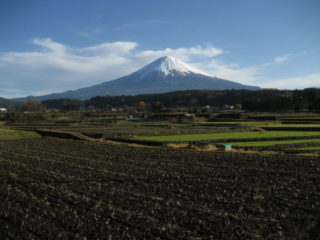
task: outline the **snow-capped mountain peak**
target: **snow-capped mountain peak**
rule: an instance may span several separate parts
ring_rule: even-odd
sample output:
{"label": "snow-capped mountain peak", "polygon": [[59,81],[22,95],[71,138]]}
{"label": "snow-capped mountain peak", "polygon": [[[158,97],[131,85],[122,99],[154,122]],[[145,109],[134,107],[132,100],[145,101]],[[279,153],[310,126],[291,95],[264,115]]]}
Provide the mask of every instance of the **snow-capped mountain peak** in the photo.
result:
{"label": "snow-capped mountain peak", "polygon": [[160,72],[164,75],[166,76],[171,75],[173,76],[177,74],[184,75],[192,73],[210,76],[210,75],[205,73],[202,71],[183,62],[177,59],[170,56],[166,56],[158,59],[149,64],[136,72],[135,73],[140,75],[140,77],[143,77],[153,72]]}
{"label": "snow-capped mountain peak", "polygon": [[[167,56],[158,59],[135,72],[112,81],[104,82],[100,84],[88,87],[66,92],[41,96],[35,98],[42,100],[63,98],[82,99],[88,99],[97,96],[104,96],[108,95],[113,96],[158,93],[186,90],[214,90],[237,89],[259,90],[259,88],[254,86],[249,86],[223,79],[211,76],[183,62],[172,57]],[[20,101],[25,101],[25,99],[20,99]]]}

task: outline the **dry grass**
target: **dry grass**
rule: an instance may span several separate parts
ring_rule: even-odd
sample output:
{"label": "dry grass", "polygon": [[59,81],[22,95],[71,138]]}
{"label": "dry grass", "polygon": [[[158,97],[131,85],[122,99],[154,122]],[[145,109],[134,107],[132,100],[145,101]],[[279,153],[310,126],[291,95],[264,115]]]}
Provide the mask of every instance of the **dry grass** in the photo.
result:
{"label": "dry grass", "polygon": [[256,127],[252,129],[254,130],[252,131],[256,131],[260,132],[265,131],[265,130],[261,128]]}
{"label": "dry grass", "polygon": [[187,143],[168,143],[170,144],[166,144],[166,147],[177,149],[178,148],[188,148],[189,146],[189,144]]}
{"label": "dry grass", "polygon": [[57,119],[55,120],[62,121],[71,120],[71,118],[69,117],[60,116],[62,117],[57,117]]}
{"label": "dry grass", "polygon": [[267,155],[274,154],[278,154],[278,152],[269,150],[265,150],[261,151],[256,150],[240,149],[242,148],[236,149],[237,148],[233,148],[229,151],[226,152],[230,152],[239,153],[254,154],[263,154]]}
{"label": "dry grass", "polygon": [[220,149],[216,146],[211,144],[200,145],[196,144],[182,143],[170,143],[165,145],[167,146],[166,147],[177,149],[189,149],[199,151],[216,151]]}
{"label": "dry grass", "polygon": [[194,150],[201,151],[214,151],[221,150],[216,146],[211,144],[201,145],[197,145],[193,144],[189,146],[191,147],[190,148]]}

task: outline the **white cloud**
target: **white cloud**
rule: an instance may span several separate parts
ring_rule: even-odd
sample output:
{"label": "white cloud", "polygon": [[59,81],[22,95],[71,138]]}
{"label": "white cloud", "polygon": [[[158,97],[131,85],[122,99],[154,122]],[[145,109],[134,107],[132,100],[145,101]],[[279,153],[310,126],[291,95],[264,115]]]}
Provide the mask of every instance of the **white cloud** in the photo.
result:
{"label": "white cloud", "polygon": [[199,56],[203,58],[210,58],[215,57],[224,53],[223,49],[216,48],[210,45],[200,46],[202,45],[198,45],[193,47],[187,48],[183,48],[185,47],[175,49],[169,48],[168,48],[161,50],[145,50],[137,53],[136,56],[139,58],[146,58],[155,59],[164,56],[172,56],[177,58],[183,61],[189,61],[193,58]]}
{"label": "white cloud", "polygon": [[84,48],[79,48],[74,50],[75,52],[84,53],[89,53],[100,56],[123,55],[125,55],[129,53],[133,50],[137,48],[137,44],[133,42],[114,42],[110,43],[109,42],[101,44]]}
{"label": "white cloud", "polygon": [[53,41],[49,38],[44,39],[36,38],[31,41],[35,44],[46,49],[52,50],[50,51],[60,54],[64,54],[66,50],[66,47],[64,45]]}
{"label": "white cloud", "polygon": [[130,42],[118,42],[106,43],[85,48],[72,48],[59,43],[55,42],[50,39],[33,39],[33,43],[41,47],[41,50],[34,52],[14,52],[4,53],[0,55],[0,66],[4,64],[29,67],[29,70],[36,69],[47,70],[47,68],[78,73],[90,73],[95,72],[109,68],[115,67],[119,65],[128,63],[127,56],[132,50],[136,48],[137,44]]}

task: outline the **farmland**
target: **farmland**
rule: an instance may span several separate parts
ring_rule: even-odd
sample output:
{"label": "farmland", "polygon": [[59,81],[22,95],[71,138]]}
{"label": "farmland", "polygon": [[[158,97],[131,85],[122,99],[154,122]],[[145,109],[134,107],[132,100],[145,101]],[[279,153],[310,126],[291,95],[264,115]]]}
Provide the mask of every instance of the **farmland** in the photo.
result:
{"label": "farmland", "polygon": [[[319,149],[320,145],[319,116],[280,116],[275,120],[258,120],[272,118],[272,116],[258,115],[239,120],[215,118],[173,119],[171,114],[169,119],[127,119],[126,114],[68,112],[58,115],[57,119],[7,122],[3,122],[0,131],[0,239],[223,239],[319,239],[320,187],[320,172]],[[225,143],[233,145],[231,152],[224,152],[218,147]]]}
{"label": "farmland", "polygon": [[319,236],[320,188],[320,165],[318,157],[304,157],[226,153],[214,153],[158,148],[141,148],[47,138],[0,141],[0,166],[0,207],[1,239],[134,239],[171,238],[190,239],[200,238],[211,239],[315,239]]}

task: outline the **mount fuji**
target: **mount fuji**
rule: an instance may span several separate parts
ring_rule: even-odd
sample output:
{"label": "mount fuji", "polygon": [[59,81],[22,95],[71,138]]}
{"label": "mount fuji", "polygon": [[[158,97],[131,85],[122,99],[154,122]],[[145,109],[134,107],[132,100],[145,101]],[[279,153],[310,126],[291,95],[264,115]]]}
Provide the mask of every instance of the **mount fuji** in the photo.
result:
{"label": "mount fuji", "polygon": [[36,97],[32,97],[41,100],[62,98],[83,99],[88,99],[97,96],[104,96],[131,95],[157,93],[161,93],[182,90],[217,90],[236,89],[257,90],[261,89],[259,87],[243,85],[235,82],[211,76],[179,60],[169,56],[165,56],[154,61],[142,68],[126,76],[110,81],[89,87],[83,88],[76,90]]}

